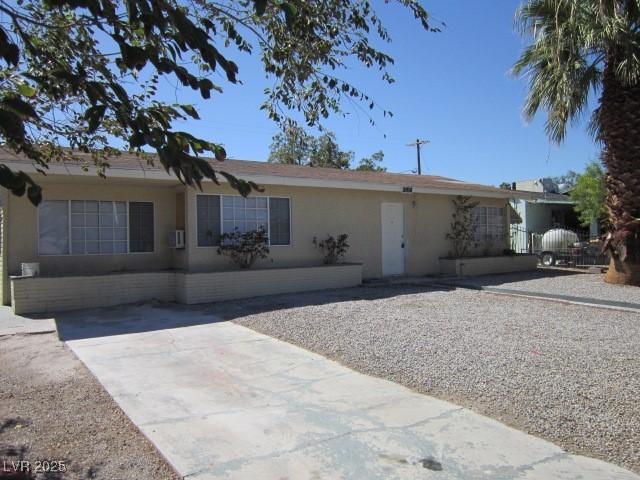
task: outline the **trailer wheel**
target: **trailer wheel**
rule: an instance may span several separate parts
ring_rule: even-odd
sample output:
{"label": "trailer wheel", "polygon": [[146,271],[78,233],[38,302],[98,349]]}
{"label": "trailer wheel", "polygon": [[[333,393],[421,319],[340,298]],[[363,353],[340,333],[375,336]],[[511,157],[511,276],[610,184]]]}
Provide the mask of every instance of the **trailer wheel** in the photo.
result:
{"label": "trailer wheel", "polygon": [[547,266],[554,266],[556,263],[556,258],[554,253],[552,252],[543,252],[540,257],[542,265]]}

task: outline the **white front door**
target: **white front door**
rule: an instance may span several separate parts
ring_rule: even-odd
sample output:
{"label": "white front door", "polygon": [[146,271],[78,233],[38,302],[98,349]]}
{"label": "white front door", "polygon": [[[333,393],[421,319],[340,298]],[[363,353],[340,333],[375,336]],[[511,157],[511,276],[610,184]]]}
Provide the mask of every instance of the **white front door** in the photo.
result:
{"label": "white front door", "polygon": [[404,236],[404,208],[402,203],[381,203],[382,260],[382,276],[401,275],[405,273]]}

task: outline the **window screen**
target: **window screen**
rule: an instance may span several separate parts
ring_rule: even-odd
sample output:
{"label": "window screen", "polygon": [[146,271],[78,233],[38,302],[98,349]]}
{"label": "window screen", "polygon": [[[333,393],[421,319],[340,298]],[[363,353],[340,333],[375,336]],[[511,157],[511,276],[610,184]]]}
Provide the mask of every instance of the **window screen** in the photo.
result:
{"label": "window screen", "polygon": [[197,195],[197,246],[202,247],[220,245],[220,228],[221,224],[220,213],[220,196],[216,195]]}
{"label": "window screen", "polygon": [[129,202],[129,251],[137,253],[140,252],[154,252],[154,216],[153,203],[149,202]]}
{"label": "window screen", "polygon": [[289,198],[269,198],[269,236],[271,245],[290,245],[290,213]]}
{"label": "window screen", "polygon": [[69,207],[67,201],[42,201],[38,209],[38,216],[39,220],[38,227],[39,234],[38,243],[38,250],[40,255],[65,255],[69,253]]}

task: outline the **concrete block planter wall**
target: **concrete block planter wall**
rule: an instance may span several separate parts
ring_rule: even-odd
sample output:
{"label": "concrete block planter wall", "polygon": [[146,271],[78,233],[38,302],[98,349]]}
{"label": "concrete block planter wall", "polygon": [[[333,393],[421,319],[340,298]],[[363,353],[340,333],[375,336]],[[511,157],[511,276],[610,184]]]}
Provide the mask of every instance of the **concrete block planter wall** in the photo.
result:
{"label": "concrete block planter wall", "polygon": [[341,264],[336,265],[213,272],[194,272],[172,271],[115,273],[107,274],[46,277],[11,277],[12,306],[15,314],[44,313],[85,308],[104,307],[150,300],[173,301],[189,304],[204,303],[274,294],[356,286],[362,282],[362,264]]}
{"label": "concrete block planter wall", "polygon": [[497,256],[475,257],[451,258],[442,258],[439,260],[440,264],[440,274],[463,276],[473,276],[489,274],[517,272],[535,270],[537,266],[538,259],[536,255],[515,255],[513,256]]}
{"label": "concrete block planter wall", "polygon": [[362,282],[362,264],[341,264],[321,266],[288,268],[275,268],[256,270],[241,270],[221,272],[187,273],[177,274],[182,277],[178,281],[179,286],[176,292],[178,302],[188,304],[194,304],[233,299],[248,298],[256,296],[356,286]]}

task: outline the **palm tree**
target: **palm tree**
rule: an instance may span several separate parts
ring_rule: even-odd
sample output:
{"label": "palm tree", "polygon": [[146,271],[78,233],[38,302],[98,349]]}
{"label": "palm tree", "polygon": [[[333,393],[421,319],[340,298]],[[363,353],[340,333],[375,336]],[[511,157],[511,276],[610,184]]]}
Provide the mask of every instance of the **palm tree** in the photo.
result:
{"label": "palm tree", "polygon": [[522,35],[531,38],[531,43],[523,52],[513,69],[515,74],[524,74],[528,79],[529,90],[525,106],[525,114],[530,120],[540,109],[547,113],[546,131],[551,140],[560,143],[564,139],[568,124],[577,121],[587,109],[591,93],[598,98],[598,105],[591,115],[590,130],[602,146],[602,159],[608,171],[606,179],[607,195],[606,203],[611,227],[604,246],[611,251],[612,259],[605,282],[640,285],[640,0],[528,0],[517,10],[516,23]]}

